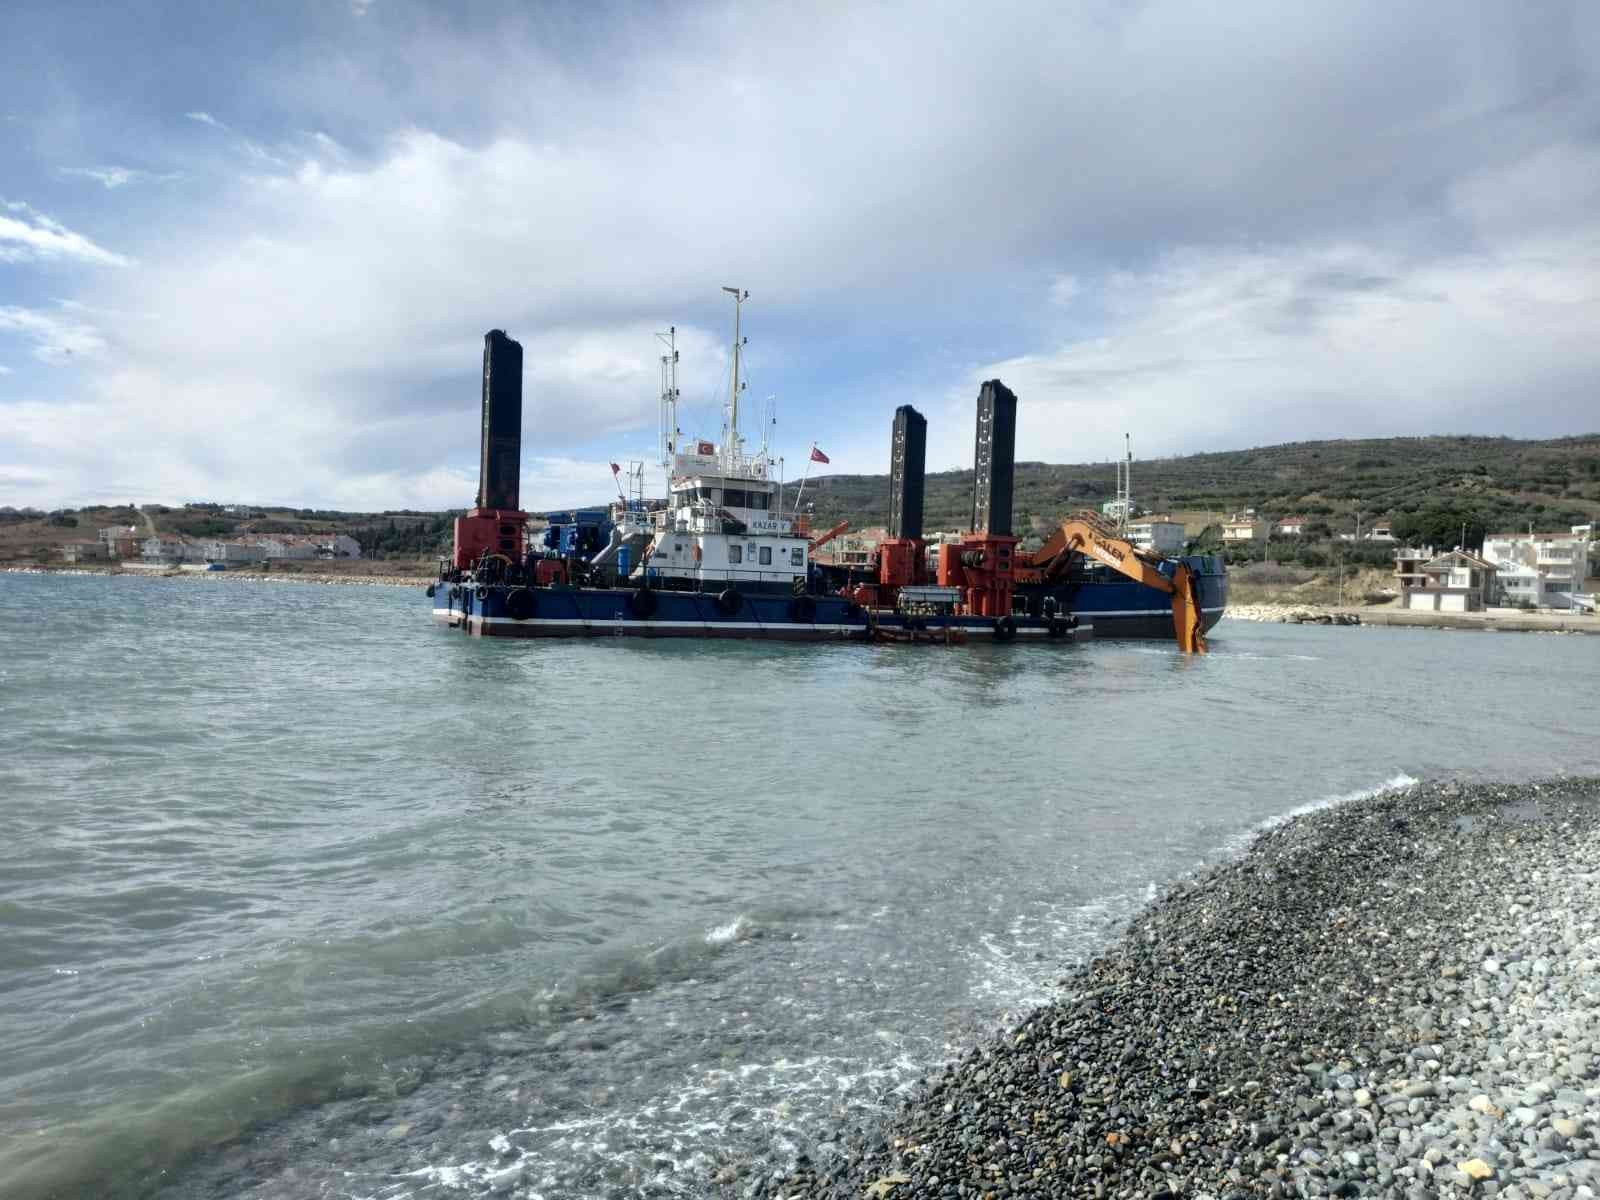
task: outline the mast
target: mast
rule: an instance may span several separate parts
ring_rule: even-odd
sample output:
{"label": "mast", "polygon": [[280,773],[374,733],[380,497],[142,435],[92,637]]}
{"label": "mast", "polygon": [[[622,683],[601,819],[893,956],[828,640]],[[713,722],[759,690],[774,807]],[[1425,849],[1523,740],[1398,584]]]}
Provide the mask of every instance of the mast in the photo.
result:
{"label": "mast", "polygon": [[1132,465],[1131,442],[1131,435],[1125,432],[1125,450],[1124,489],[1121,520],[1120,524],[1122,531],[1126,532],[1128,526],[1131,522],[1132,495],[1131,488],[1131,469]]}
{"label": "mast", "polygon": [[661,465],[668,470],[669,479],[677,444],[677,404],[679,397],[677,382],[677,367],[679,355],[675,347],[675,325],[664,333],[657,333],[655,338],[667,348],[667,353],[661,356],[660,439],[659,451]]}
{"label": "mast", "polygon": [[738,419],[739,396],[744,386],[740,379],[740,374],[743,340],[741,333],[741,317],[742,303],[748,299],[748,292],[736,287],[723,286],[722,290],[735,298],[735,333],[732,364],[732,378],[724,438],[724,455],[730,467],[736,464],[739,444]]}

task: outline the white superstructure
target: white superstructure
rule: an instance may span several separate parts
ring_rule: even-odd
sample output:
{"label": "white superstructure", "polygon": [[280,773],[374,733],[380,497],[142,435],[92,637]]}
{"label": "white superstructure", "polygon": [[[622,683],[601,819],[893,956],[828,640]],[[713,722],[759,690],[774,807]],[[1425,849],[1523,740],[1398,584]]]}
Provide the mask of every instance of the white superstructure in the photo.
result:
{"label": "white superstructure", "polygon": [[669,352],[662,356],[662,464],[668,475],[667,509],[656,515],[657,529],[645,569],[663,578],[697,581],[703,590],[739,589],[756,590],[803,589],[809,567],[808,530],[803,518],[781,512],[781,480],[775,479],[766,439],[756,454],[745,453],[739,429],[739,404],[745,384],[741,379],[742,350],[741,307],[748,294],[736,288],[723,288],[735,298],[735,326],[731,384],[725,409],[721,444],[703,440],[684,444],[676,424],[677,400],[675,330],[659,336]]}

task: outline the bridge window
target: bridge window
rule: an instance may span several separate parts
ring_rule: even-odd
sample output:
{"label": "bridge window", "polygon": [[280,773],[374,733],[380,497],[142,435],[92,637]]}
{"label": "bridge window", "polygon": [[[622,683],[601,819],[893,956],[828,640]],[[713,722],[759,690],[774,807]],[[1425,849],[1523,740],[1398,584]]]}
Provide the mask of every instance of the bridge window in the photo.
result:
{"label": "bridge window", "polygon": [[738,489],[725,489],[723,495],[723,503],[729,507],[746,507],[746,491]]}
{"label": "bridge window", "polygon": [[791,566],[800,567],[804,566],[804,552],[803,548],[797,547],[791,548]]}
{"label": "bridge window", "polygon": [[770,565],[772,560],[772,551],[770,546],[761,546],[759,552],[760,557],[759,560],[761,565]]}
{"label": "bridge window", "polygon": [[730,544],[728,551],[730,564],[742,563],[742,546],[735,544]]}

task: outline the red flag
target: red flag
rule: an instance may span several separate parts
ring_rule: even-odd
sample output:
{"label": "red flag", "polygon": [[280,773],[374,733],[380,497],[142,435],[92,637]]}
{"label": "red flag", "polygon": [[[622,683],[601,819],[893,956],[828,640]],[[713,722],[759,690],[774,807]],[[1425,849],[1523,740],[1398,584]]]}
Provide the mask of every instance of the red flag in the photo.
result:
{"label": "red flag", "polygon": [[829,457],[814,445],[810,451],[810,461],[826,464],[830,462]]}
{"label": "red flag", "polygon": [[613,462],[609,464],[614,475],[620,474],[620,468],[619,464]]}

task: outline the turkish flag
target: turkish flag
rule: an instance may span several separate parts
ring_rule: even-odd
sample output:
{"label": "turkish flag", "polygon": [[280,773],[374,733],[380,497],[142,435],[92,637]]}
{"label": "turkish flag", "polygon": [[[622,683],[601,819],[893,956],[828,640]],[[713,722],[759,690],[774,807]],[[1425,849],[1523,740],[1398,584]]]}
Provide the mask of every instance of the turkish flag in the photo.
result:
{"label": "turkish flag", "polygon": [[810,453],[810,461],[827,464],[831,460],[821,450],[813,446]]}

